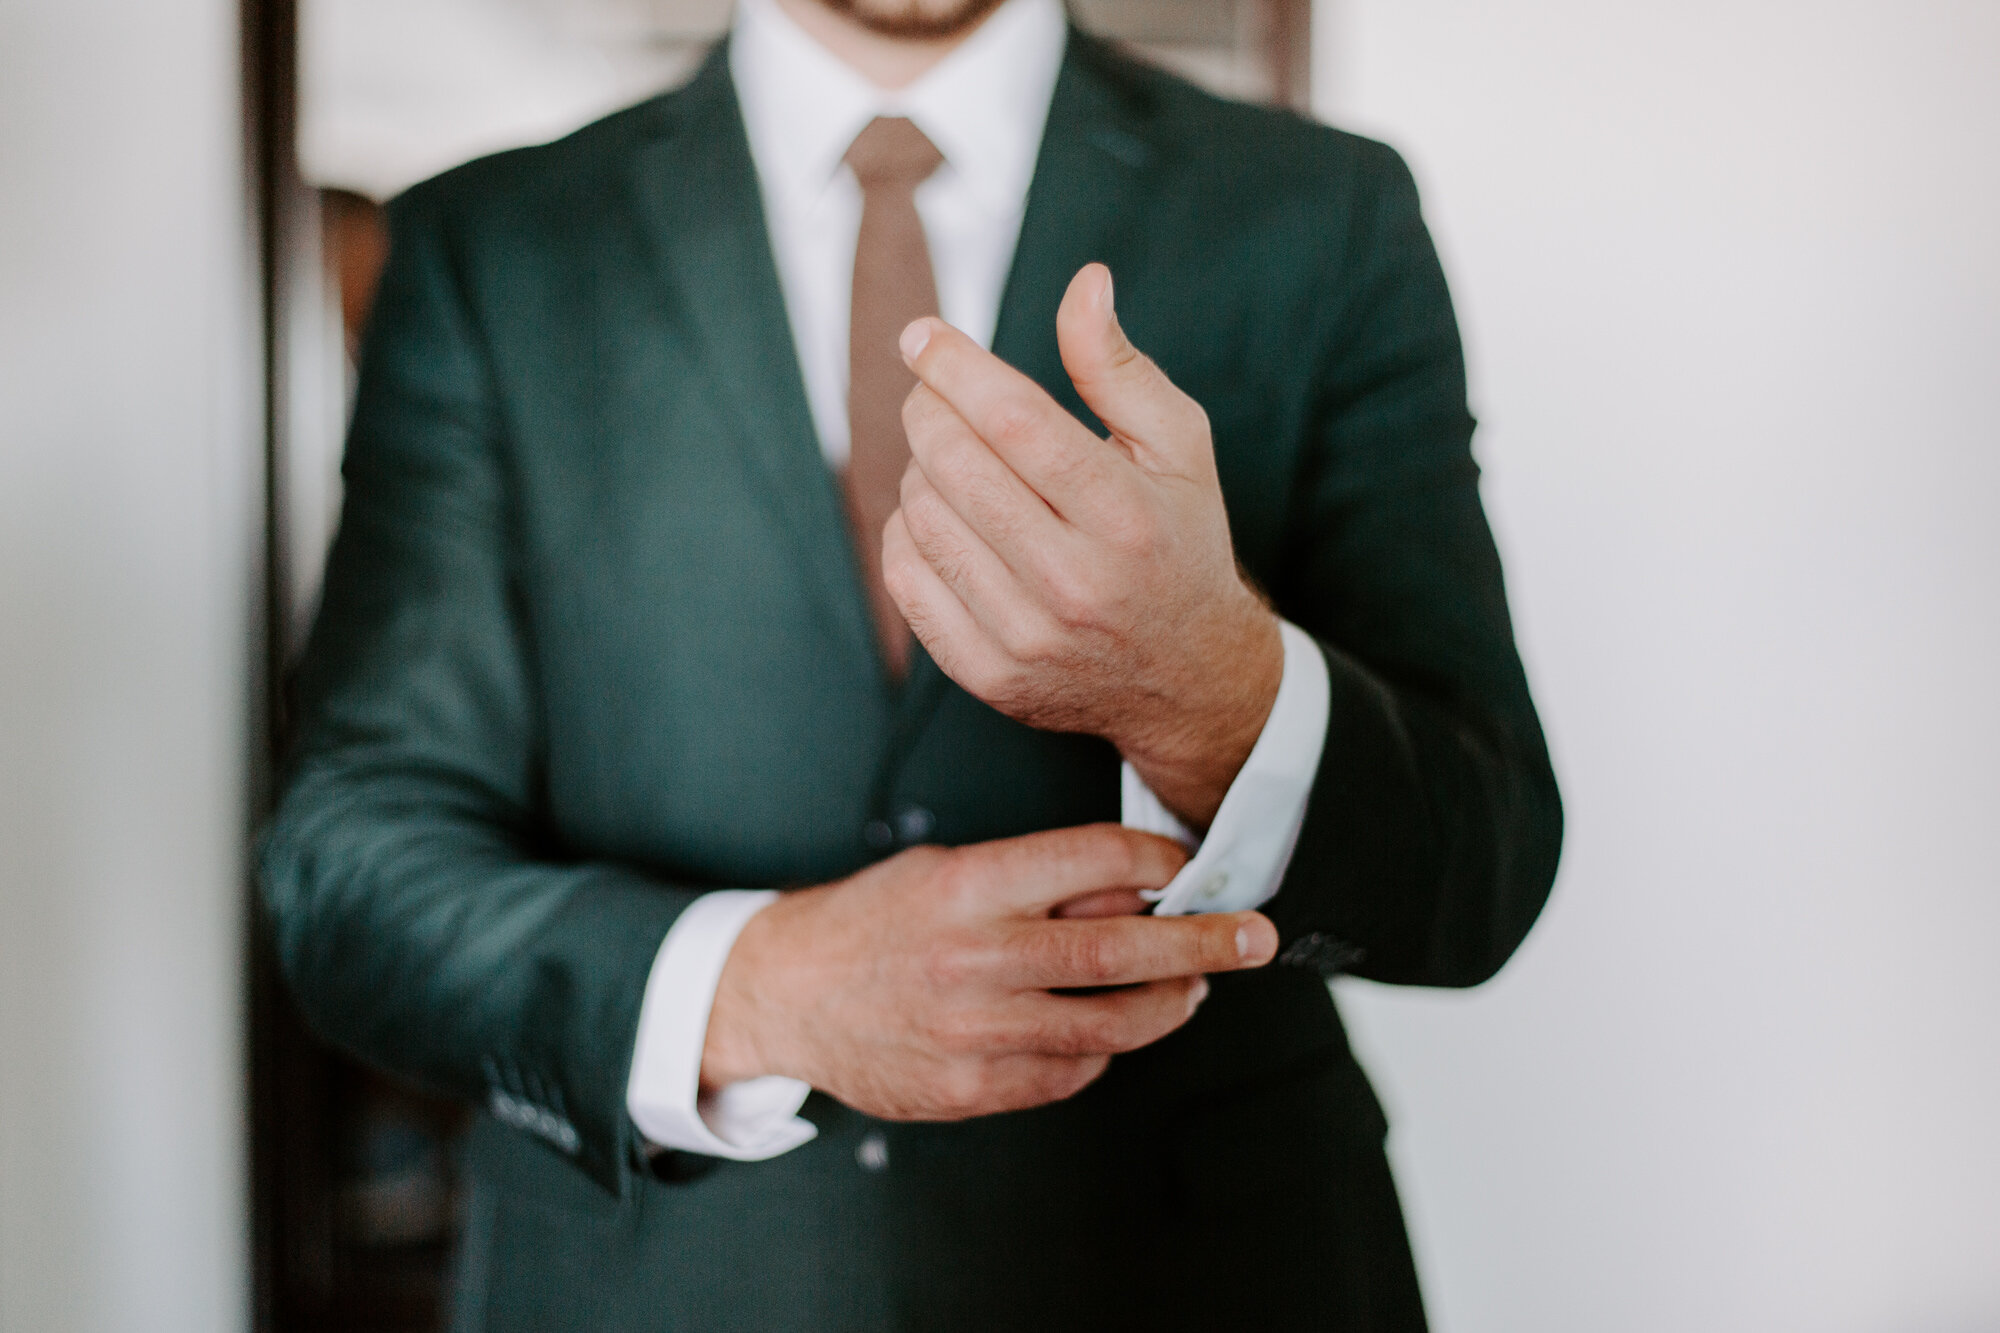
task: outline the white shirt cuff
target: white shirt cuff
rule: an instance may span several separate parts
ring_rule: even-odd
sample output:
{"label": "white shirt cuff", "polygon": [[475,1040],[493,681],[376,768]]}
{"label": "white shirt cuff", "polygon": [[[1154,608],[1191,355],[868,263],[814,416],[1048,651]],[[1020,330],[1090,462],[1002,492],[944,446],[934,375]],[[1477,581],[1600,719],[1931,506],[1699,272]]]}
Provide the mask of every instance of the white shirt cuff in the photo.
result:
{"label": "white shirt cuff", "polygon": [[656,1149],[671,1149],[742,1161],[767,1160],[802,1145],[816,1136],[816,1127],[796,1114],[811,1091],[803,1081],[775,1076],[759,1077],[726,1086],[705,1097],[700,1092],[700,1071],[710,1013],[724,964],[742,928],[778,895],[773,891],[727,891],[708,892],[695,900],[673,923],[656,957],[643,996],[627,1093],[627,1112],[643,1137]]}
{"label": "white shirt cuff", "polygon": [[1279,692],[1261,734],[1222,802],[1206,836],[1198,839],[1152,792],[1129,763],[1122,768],[1122,821],[1126,826],[1175,838],[1192,851],[1192,857],[1166,888],[1144,895],[1156,902],[1155,914],[1168,915],[1247,910],[1260,906],[1276,894],[1295,846],[1322,754],[1329,719],[1330,683],[1325,659],[1311,637],[1289,622],[1281,622],[1284,662]]}

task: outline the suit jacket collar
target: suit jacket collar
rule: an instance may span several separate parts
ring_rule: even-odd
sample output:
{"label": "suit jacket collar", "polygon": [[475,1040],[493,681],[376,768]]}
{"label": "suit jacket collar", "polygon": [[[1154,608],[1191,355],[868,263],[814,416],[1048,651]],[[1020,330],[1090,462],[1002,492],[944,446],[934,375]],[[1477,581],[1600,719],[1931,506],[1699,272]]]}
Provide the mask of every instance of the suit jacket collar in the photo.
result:
{"label": "suit jacket collar", "polygon": [[1128,62],[1099,41],[1073,29],[1057,84],[993,341],[995,354],[1030,376],[1080,418],[1096,423],[1078,398],[1060,362],[1055,341],[1055,314],[1070,281],[1083,264],[1101,260],[1116,273],[1143,262],[1141,242],[1151,168],[1161,159],[1165,147],[1155,141],[1150,101]]}
{"label": "suit jacket collar", "polygon": [[662,101],[658,133],[640,146],[632,165],[632,195],[667,302],[686,323],[706,371],[702,384],[721,404],[737,428],[737,442],[767,496],[800,575],[845,652],[875,656],[874,640],[834,479],[820,455],[800,376],[737,99],[729,78],[724,45],[719,43],[690,83]]}

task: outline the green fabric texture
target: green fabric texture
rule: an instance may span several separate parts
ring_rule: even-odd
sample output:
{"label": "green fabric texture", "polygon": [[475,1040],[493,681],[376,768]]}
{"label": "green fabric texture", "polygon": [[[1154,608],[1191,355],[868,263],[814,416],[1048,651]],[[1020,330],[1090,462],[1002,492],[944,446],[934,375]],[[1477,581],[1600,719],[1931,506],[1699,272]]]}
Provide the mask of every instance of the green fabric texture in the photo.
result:
{"label": "green fabric texture", "polygon": [[[392,205],[393,249],[368,339],[346,465],[347,502],[298,686],[299,741],[262,854],[264,890],[285,971],[316,1030],[374,1063],[489,1108],[474,1142],[475,1203],[460,1316],[464,1328],[1106,1328],[1144,1311],[1155,1327],[1421,1328],[1414,1276],[1382,1155],[1383,1122],[1322,982],[1331,969],[1412,985],[1470,986],[1497,971],[1535,920],[1554,876],[1562,816],[1478,495],[1456,322],[1408,171],[1390,149],[1277,112],[1222,102],[1073,33],[1052,108],[994,347],[1088,421],[1057,359],[1052,317],[1069,277],[1088,260],[1112,266],[1125,328],[1209,413],[1239,558],[1281,611],[1322,643],[1334,687],[1326,751],[1290,872],[1272,905],[1289,964],[1220,980],[1198,1018],[1060,1107],[951,1126],[883,1126],[815,1096],[821,1139],[772,1163],[647,1162],[623,1105],[640,996],[659,942],[699,891],[824,882],[888,853],[865,830],[913,806],[932,814],[927,840],[959,844],[1118,817],[1117,755],[1101,741],[1025,729],[964,694],[920,654],[900,689],[882,679],[839,503],[808,415],[732,86],[719,51],[689,85],[552,144],[479,161],[416,188]],[[1257,1276],[1168,1261],[1181,1236]],[[884,1135],[889,1168],[857,1166],[856,1143]]]}

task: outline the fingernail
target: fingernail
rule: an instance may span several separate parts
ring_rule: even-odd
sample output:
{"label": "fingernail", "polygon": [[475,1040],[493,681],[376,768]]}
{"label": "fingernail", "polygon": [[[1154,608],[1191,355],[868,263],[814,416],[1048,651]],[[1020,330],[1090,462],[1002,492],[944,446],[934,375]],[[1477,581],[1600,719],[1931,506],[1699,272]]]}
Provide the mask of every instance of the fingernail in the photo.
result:
{"label": "fingernail", "polygon": [[1190,1001],[1190,1007],[1191,1011],[1196,1008],[1206,999],[1210,992],[1210,986],[1205,977],[1197,977],[1191,990]]}
{"label": "fingernail", "polygon": [[1114,314],[1114,289],[1112,275],[1106,266],[1102,287],[1098,300],[1101,310],[1108,315]]}
{"label": "fingernail", "polygon": [[931,337],[931,324],[926,318],[917,320],[908,325],[900,336],[899,345],[902,354],[907,361],[914,361],[923,351]]}
{"label": "fingernail", "polygon": [[1247,926],[1242,926],[1236,933],[1235,940],[1237,951],[1240,957],[1246,958],[1250,956],[1254,947],[1252,935]]}

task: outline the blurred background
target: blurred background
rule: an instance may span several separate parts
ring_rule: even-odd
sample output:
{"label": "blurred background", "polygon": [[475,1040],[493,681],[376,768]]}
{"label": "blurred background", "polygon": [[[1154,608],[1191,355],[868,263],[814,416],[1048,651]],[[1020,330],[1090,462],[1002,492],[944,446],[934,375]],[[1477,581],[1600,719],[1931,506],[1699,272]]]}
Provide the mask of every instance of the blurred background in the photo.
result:
{"label": "blurred background", "polygon": [[[1277,101],[1398,145],[1415,167],[1465,326],[1487,500],[1570,813],[1563,872],[1544,922],[1500,979],[1470,995],[1340,985],[1358,1042],[1383,1094],[1434,1326],[1446,1333],[1980,1332],[2000,1329],[2000,187],[2000,7],[1989,0],[1697,0],[1643,8],[1556,0],[1087,0],[1078,20],[1235,96]],[[380,200],[468,156],[553,136],[678,81],[728,18],[721,0],[0,0],[0,1330],[434,1329],[454,1221],[457,1114],[335,1058],[300,1032],[253,945],[243,848],[266,798],[284,666],[304,630],[339,499],[336,472],[355,340],[381,259]]]}

